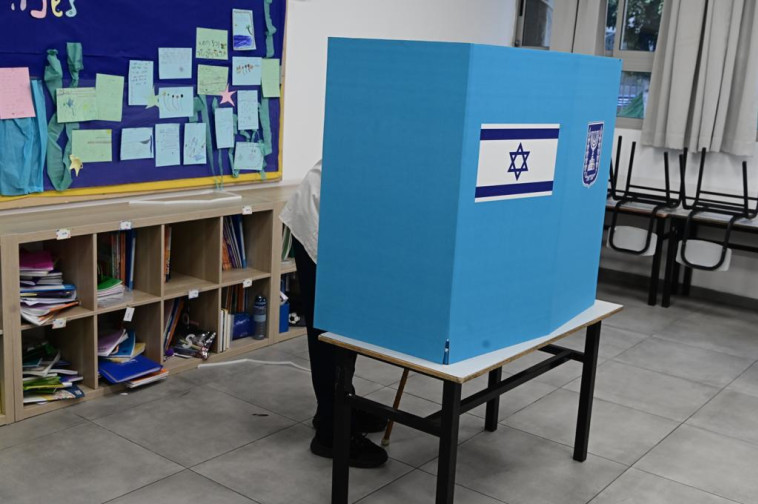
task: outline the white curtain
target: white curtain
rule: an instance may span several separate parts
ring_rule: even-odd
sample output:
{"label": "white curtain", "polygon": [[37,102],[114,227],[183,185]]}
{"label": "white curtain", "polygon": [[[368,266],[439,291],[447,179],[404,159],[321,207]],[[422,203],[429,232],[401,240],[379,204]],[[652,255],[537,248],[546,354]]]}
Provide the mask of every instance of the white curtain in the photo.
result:
{"label": "white curtain", "polygon": [[605,21],[607,0],[557,0],[554,5],[550,50],[596,55],[604,55],[605,31]]}
{"label": "white curtain", "polygon": [[705,149],[715,152],[724,152],[740,156],[750,156],[754,153],[758,126],[758,17],[755,0],[665,0],[641,141],[647,145],[676,149],[687,147],[691,150]]}

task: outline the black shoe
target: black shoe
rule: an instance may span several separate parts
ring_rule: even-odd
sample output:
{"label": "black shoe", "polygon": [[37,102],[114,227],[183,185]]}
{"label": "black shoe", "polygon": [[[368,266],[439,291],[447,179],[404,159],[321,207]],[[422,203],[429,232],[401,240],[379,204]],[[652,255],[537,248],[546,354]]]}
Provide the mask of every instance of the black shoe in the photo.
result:
{"label": "black shoe", "polygon": [[[359,410],[353,412],[354,417],[355,429],[360,433],[374,433],[383,432],[386,428],[388,422],[387,420]],[[318,417],[314,417],[312,420],[312,424],[315,429],[319,430],[320,421]]]}
{"label": "black shoe", "polygon": [[[362,435],[351,436],[350,447],[349,466],[356,468],[376,468],[382,466],[388,460],[388,456],[385,450],[372,442]],[[332,444],[324,441],[315,435],[310,445],[310,449],[313,454],[326,458],[333,458],[333,448]]]}

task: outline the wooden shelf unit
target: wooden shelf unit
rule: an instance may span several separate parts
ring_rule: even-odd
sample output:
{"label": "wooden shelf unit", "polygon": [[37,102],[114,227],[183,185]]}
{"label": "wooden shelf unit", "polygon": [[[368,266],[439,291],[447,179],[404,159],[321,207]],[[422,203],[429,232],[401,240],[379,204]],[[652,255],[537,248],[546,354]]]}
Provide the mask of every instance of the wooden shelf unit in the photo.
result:
{"label": "wooden shelf unit", "polygon": [[[98,377],[97,341],[98,331],[119,326],[128,307],[135,309],[132,321],[123,325],[135,328],[138,340],[146,344],[146,356],[162,363],[172,374],[194,368],[204,361],[174,357],[164,361],[163,336],[165,313],[175,299],[197,295],[190,303],[190,316],[205,329],[218,331],[222,291],[226,287],[252,282],[252,299],[259,293],[268,299],[267,336],[264,340],[240,339],[222,354],[216,345],[207,362],[215,362],[237,357],[241,354],[304,334],[300,327],[279,334],[279,288],[282,271],[281,251],[282,239],[278,215],[294,187],[262,187],[236,191],[241,200],[196,204],[176,205],[113,203],[95,207],[62,209],[53,212],[31,211],[21,214],[0,216],[0,362],[0,426],[123,390],[122,385],[111,385]],[[76,284],[81,305],[61,313],[59,318],[65,319],[65,328],[55,329],[49,324],[40,328],[24,322],[20,316],[19,275],[19,252],[23,249],[37,250],[43,248],[50,250],[58,259],[65,281]],[[86,394],[83,399],[24,406],[23,401],[21,358],[24,340],[43,337],[58,345],[64,359],[69,360],[85,379],[79,386]],[[99,306],[97,300],[98,235],[119,232],[125,222],[136,232],[134,288],[122,300]],[[223,217],[242,214],[248,264],[246,269],[222,271]],[[167,281],[164,274],[165,226],[171,226],[171,277]],[[57,240],[58,230],[67,230],[70,238]],[[284,264],[287,273],[294,271],[291,264]]]}

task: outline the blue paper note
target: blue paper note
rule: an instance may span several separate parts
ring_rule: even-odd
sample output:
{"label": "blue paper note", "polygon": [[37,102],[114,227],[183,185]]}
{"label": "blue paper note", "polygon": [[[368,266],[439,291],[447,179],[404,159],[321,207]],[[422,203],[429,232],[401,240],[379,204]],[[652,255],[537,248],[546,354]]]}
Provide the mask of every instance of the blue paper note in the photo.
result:
{"label": "blue paper note", "polygon": [[122,130],[121,137],[121,153],[120,157],[121,161],[143,159],[152,159],[154,156],[154,145],[153,128],[127,128]]}
{"label": "blue paper note", "polygon": [[175,123],[168,124],[157,124],[155,127],[155,157],[156,167],[177,166],[181,164],[181,158],[180,129],[180,125]]}

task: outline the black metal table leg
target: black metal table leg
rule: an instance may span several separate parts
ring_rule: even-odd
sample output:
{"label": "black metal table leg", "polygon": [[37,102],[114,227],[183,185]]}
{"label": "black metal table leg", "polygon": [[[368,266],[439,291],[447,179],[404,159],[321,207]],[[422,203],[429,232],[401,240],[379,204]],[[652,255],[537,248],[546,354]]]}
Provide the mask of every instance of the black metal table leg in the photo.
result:
{"label": "black metal table leg", "polygon": [[444,381],[441,423],[441,434],[439,444],[439,454],[436,497],[436,504],[454,504],[454,496],[460,416],[461,406],[461,397],[462,385],[454,382]]}
{"label": "black metal table leg", "polygon": [[595,381],[599,347],[599,341],[601,329],[601,322],[597,322],[587,328],[581,384],[580,391],[579,407],[576,430],[574,454],[574,459],[581,462],[585,461],[587,457]]}
{"label": "black metal table leg", "polygon": [[658,216],[656,232],[658,238],[653,258],[652,266],[649,283],[649,290],[648,305],[653,306],[657,304],[658,289],[660,272],[661,259],[663,248],[663,242],[665,230],[666,219]]}
{"label": "black metal table leg", "polygon": [[[488,432],[493,432],[497,431],[499,412],[500,396],[498,396],[486,403],[485,428]],[[488,388],[491,388],[498,384],[502,379],[502,369],[500,367],[489,372],[488,379]]]}
{"label": "black metal table leg", "polygon": [[348,504],[349,478],[349,463],[351,419],[351,407],[347,399],[351,393],[352,367],[350,362],[351,352],[337,347],[337,383],[335,393],[335,405],[333,451],[332,492],[332,504]]}

